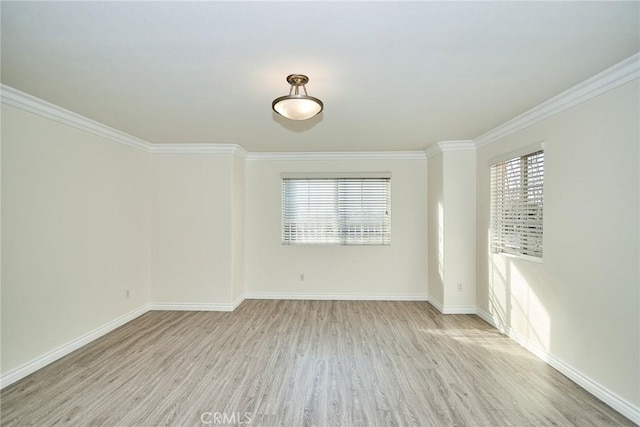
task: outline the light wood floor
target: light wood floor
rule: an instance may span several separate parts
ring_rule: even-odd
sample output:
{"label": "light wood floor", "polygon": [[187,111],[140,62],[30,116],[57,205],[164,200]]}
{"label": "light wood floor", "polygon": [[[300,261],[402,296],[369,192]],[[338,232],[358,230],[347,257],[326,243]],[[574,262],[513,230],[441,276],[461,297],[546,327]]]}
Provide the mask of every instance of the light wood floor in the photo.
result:
{"label": "light wood floor", "polygon": [[183,426],[221,425],[215,421],[252,422],[248,425],[321,426],[512,426],[567,425],[584,426],[633,425],[620,415],[475,316],[441,315],[425,302],[313,301],[281,301],[247,300],[233,313],[211,312],[150,312],[1,391],[1,421],[4,426],[32,425]]}

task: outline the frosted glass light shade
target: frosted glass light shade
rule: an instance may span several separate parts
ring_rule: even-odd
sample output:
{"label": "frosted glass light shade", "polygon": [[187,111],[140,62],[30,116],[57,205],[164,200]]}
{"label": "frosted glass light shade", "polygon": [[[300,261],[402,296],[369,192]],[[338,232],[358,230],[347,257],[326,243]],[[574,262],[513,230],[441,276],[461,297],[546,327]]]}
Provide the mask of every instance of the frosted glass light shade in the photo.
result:
{"label": "frosted glass light shade", "polygon": [[323,107],[323,103],[318,99],[313,97],[302,95],[291,95],[278,98],[274,100],[272,106],[275,111],[282,116],[292,120],[306,120],[316,115],[322,111]]}
{"label": "frosted glass light shade", "polygon": [[[287,82],[291,85],[290,90],[288,95],[277,98],[272,102],[272,109],[277,113],[288,119],[295,120],[306,120],[320,113],[323,109],[323,103],[318,99],[307,95],[306,85],[310,79],[305,75],[299,74],[292,74],[286,77]],[[300,94],[300,87],[303,87],[304,95]]]}

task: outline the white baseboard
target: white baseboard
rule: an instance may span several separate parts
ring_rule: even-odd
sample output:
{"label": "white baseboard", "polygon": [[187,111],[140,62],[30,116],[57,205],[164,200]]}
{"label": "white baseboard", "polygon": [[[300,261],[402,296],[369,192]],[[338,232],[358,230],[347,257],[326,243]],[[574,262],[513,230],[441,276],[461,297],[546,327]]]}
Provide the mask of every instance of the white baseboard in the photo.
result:
{"label": "white baseboard", "polygon": [[232,303],[156,303],[158,302],[149,304],[149,310],[160,311],[227,311],[229,312],[234,310],[236,306]]}
{"label": "white baseboard", "polygon": [[476,313],[476,315],[490,325],[504,333],[497,325],[494,320],[492,316],[481,308],[477,308]]}
{"label": "white baseboard", "polygon": [[151,310],[201,311],[234,311],[244,300],[244,295],[240,295],[232,304],[183,303],[154,303],[145,305],[110,322],[72,341],[46,353],[0,376],[0,389],[5,387],[25,377],[74,351]]}
{"label": "white baseboard", "polygon": [[282,293],[260,292],[246,292],[243,299],[272,299],[295,300],[366,300],[389,301],[428,301],[427,295],[401,295],[379,294],[316,294],[294,293]]}
{"label": "white baseboard", "polygon": [[495,318],[484,310],[477,308],[476,314],[485,321],[516,342],[545,362],[579,385],[599,399],[623,415],[636,424],[640,425],[640,407],[634,405],[585,375],[556,357],[550,354],[540,347],[515,331],[510,326],[503,324],[500,320]]}
{"label": "white baseboard", "polygon": [[430,304],[436,308],[440,313],[445,314],[476,314],[476,306],[445,306],[440,302],[431,297],[428,300]]}
{"label": "white baseboard", "polygon": [[472,315],[476,314],[476,307],[474,306],[444,306],[442,309],[441,313],[444,314],[459,314]]}
{"label": "white baseboard", "polygon": [[148,311],[148,306],[144,305],[131,312],[124,315],[59,347],[40,356],[22,365],[7,372],[0,377],[0,389],[5,387],[25,377],[51,363],[67,355],[83,346],[108,333],[115,329],[140,316]]}
{"label": "white baseboard", "polygon": [[21,379],[55,361],[151,310],[215,311],[233,311],[246,299],[329,300],[374,300],[397,301],[427,301],[443,314],[475,314],[506,335],[611,407],[640,426],[640,408],[632,404],[541,348],[480,308],[472,307],[445,307],[440,302],[425,295],[352,294],[319,294],[250,292],[240,296],[232,304],[214,303],[154,303],[142,306],[70,342],[40,356],[0,376],[0,389],[5,387]]}
{"label": "white baseboard", "polygon": [[230,311],[234,311],[245,299],[245,295],[243,294],[241,295],[233,301],[232,306],[232,310]]}
{"label": "white baseboard", "polygon": [[430,305],[431,305],[434,307],[441,313],[443,312],[443,306],[441,302],[437,300],[432,297],[429,297],[428,301]]}

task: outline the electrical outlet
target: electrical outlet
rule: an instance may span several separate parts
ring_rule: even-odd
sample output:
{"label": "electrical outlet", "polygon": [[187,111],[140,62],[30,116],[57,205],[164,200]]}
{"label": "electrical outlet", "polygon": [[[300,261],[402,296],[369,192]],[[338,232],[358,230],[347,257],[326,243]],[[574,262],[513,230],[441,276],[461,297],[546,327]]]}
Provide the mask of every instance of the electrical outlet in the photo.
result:
{"label": "electrical outlet", "polygon": [[304,275],[302,272],[299,276],[299,280],[302,281],[306,280],[305,279]]}
{"label": "electrical outlet", "polygon": [[457,283],[457,290],[458,292],[462,292],[463,291],[463,287],[462,283]]}
{"label": "electrical outlet", "polygon": [[130,298],[130,291],[131,290],[127,289],[125,291],[125,297],[126,299]]}

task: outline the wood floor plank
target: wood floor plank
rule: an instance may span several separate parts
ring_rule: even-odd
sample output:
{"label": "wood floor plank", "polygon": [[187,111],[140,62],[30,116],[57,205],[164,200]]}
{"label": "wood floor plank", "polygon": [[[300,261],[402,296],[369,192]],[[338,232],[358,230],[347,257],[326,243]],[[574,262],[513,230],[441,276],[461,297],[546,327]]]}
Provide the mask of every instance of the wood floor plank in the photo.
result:
{"label": "wood floor plank", "polygon": [[235,312],[150,312],[2,390],[0,396],[1,426],[52,425],[103,426],[189,426],[220,425],[213,416],[229,425],[278,426],[628,426],[632,423],[478,318],[471,315],[442,315],[425,302],[246,300]]}

